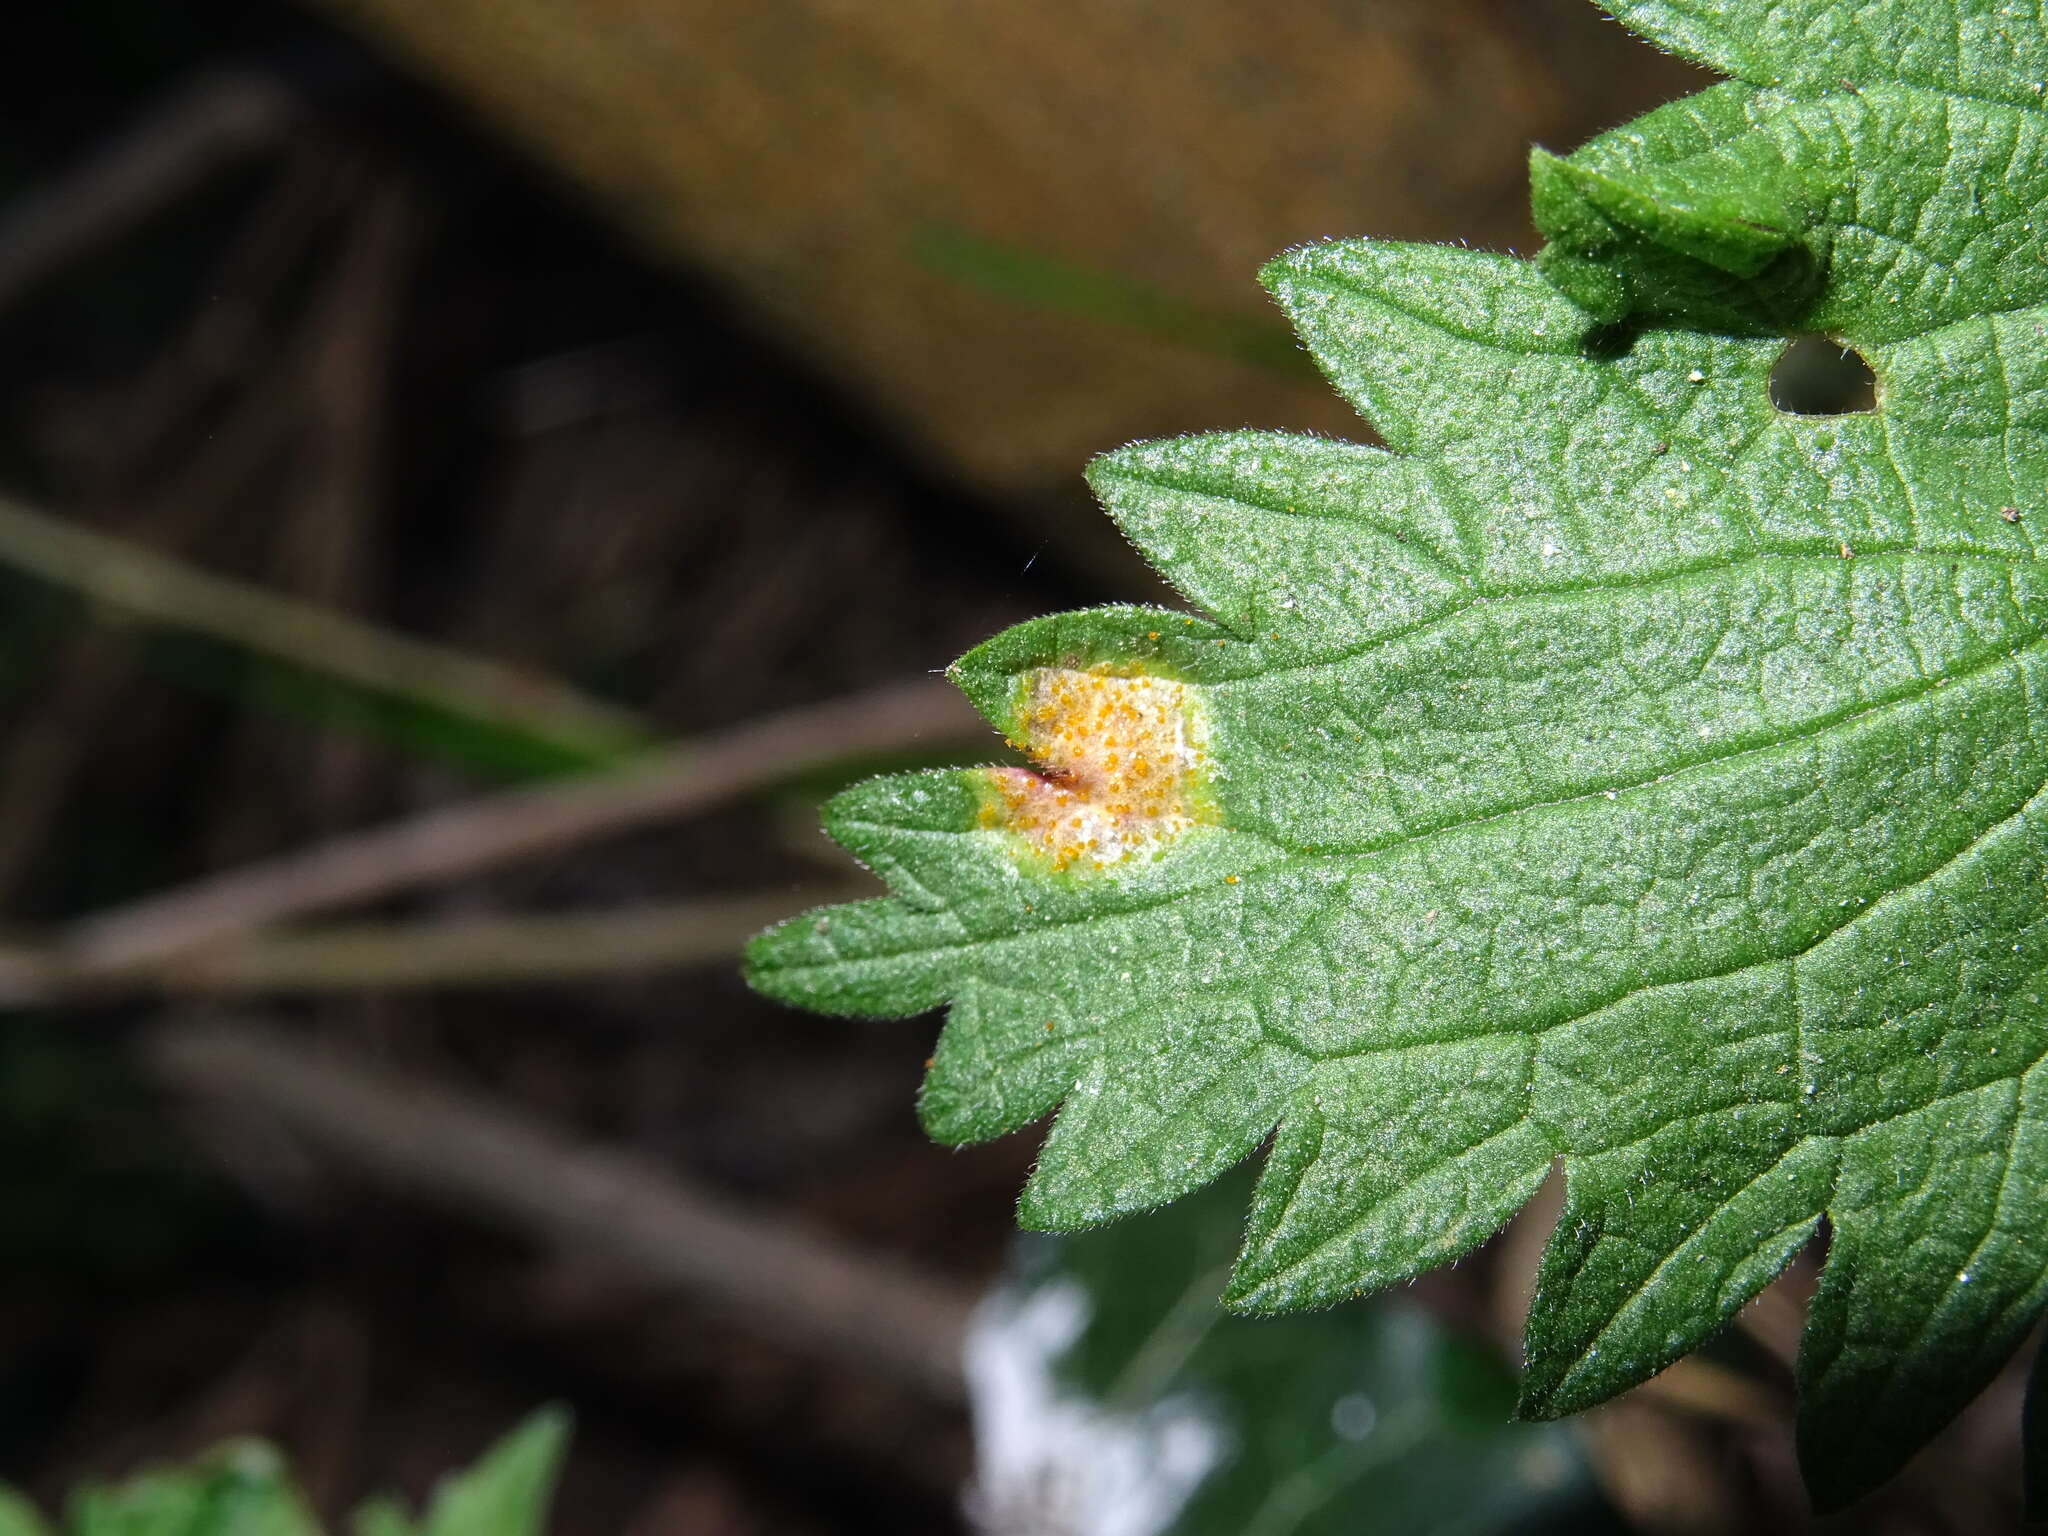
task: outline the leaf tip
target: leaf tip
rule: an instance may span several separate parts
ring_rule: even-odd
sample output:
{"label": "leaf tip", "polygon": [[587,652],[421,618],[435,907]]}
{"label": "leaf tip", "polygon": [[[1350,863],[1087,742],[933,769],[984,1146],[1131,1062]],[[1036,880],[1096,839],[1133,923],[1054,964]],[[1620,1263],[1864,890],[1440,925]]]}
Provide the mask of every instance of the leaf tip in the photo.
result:
{"label": "leaf tip", "polygon": [[1075,1232],[1101,1223],[1099,1219],[1069,1207],[1068,1203],[1049,1192],[1040,1176],[1035,1172],[1020,1194],[1016,1215],[1017,1224],[1021,1230],[1053,1234]]}
{"label": "leaf tip", "polygon": [[1589,1405],[1569,1401],[1559,1392],[1557,1379],[1546,1375],[1539,1375],[1532,1364],[1525,1362],[1518,1384],[1513,1413],[1518,1422],[1534,1423],[1551,1421],[1566,1417]]}
{"label": "leaf tip", "polygon": [[1296,245],[1274,256],[1261,266],[1258,273],[1258,282],[1285,307],[1291,308],[1292,295],[1312,273],[1318,263],[1319,255],[1335,242],[1324,241]]}
{"label": "leaf tip", "polygon": [[741,975],[749,988],[784,1001],[793,1000],[781,987],[781,976],[793,947],[803,942],[805,936],[799,931],[815,913],[800,913],[776,923],[746,941],[741,950]]}
{"label": "leaf tip", "polygon": [[1269,1316],[1288,1310],[1286,1299],[1273,1294],[1264,1276],[1248,1273],[1241,1258],[1238,1268],[1234,1269],[1219,1300],[1226,1311],[1243,1316]]}

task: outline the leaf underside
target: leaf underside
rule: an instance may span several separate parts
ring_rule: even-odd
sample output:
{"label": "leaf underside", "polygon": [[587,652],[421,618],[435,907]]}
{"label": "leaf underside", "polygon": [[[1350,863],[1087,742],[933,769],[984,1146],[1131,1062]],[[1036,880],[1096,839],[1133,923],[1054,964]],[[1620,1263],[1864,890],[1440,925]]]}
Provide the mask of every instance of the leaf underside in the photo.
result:
{"label": "leaf underside", "polygon": [[[1264,273],[1314,357],[1388,448],[1244,431],[1134,446],[1097,460],[1090,481],[1122,529],[1199,611],[1106,607],[1022,624],[968,654],[953,675],[995,725],[1046,768],[901,775],[856,787],[826,808],[828,830],[891,883],[892,897],[793,919],[751,949],[754,985],[813,1009],[884,1017],[951,1005],[920,1107],[936,1138],[966,1143],[1059,1111],[1021,1205],[1025,1225],[1075,1229],[1174,1199],[1272,1140],[1228,1300],[1249,1311],[1329,1304],[1450,1261],[1505,1223],[1562,1157],[1568,1188],[1529,1319],[1522,1411],[1543,1417],[1582,1409],[1642,1381],[1713,1335],[1827,1222],[1831,1247],[1801,1351],[1801,1457],[1817,1504],[1837,1507],[1885,1479],[2001,1367],[2048,1300],[2048,743],[2037,729],[2048,684],[2048,331],[2048,27],[2038,0],[1607,0],[1620,21],[1732,77],[1532,169],[1540,258],[1352,240],[1294,250]],[[1822,418],[1777,410],[1768,379],[1789,335],[1820,331],[1861,352],[1880,381],[1877,410]]]}

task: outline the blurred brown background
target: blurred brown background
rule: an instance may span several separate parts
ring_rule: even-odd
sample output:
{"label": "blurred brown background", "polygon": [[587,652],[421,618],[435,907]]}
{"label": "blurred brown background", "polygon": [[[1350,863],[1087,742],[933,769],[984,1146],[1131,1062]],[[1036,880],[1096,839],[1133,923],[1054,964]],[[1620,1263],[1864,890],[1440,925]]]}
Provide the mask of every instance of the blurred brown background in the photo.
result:
{"label": "blurred brown background", "polygon": [[[1158,593],[1078,488],[1087,455],[1135,437],[1245,424],[1357,434],[1256,289],[1257,264],[1289,244],[1344,233],[1524,246],[1526,145],[1565,146],[1699,82],[1575,0],[1125,0],[1094,4],[656,0],[202,0],[169,13],[136,0],[93,0],[10,19],[0,105],[0,886],[10,931],[0,959],[0,1474],[40,1495],[247,1431],[277,1439],[330,1514],[377,1487],[418,1492],[540,1400],[572,1402],[580,1420],[557,1527],[564,1532],[886,1532],[954,1530],[972,1449],[952,1352],[963,1313],[1002,1261],[1024,1141],[950,1154],[923,1141],[910,1110],[933,1022],[856,1026],[784,1013],[747,995],[732,958],[747,931],[860,882],[815,833],[817,798],[876,765],[986,756],[995,746],[929,673],[998,626],[1055,607]],[[1778,1384],[1613,1418],[1593,1439],[1612,1496],[1645,1530],[1796,1528]],[[1443,1317],[1488,1334],[1528,1241],[1424,1288]],[[1898,1497],[1885,1530],[1972,1529],[1923,1479]],[[2007,1466],[1990,1438],[1963,1435],[1941,1474]]]}

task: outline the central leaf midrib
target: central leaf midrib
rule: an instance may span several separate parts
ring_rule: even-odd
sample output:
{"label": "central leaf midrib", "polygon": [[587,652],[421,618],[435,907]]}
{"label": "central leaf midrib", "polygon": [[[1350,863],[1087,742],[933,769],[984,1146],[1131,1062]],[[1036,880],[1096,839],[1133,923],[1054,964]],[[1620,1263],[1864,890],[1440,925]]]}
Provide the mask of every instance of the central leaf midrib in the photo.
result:
{"label": "central leaf midrib", "polygon": [[2048,636],[2037,633],[2025,643],[1929,680],[1917,680],[1883,696],[1815,717],[1748,746],[1676,763],[1646,776],[1595,783],[1582,790],[1550,799],[1515,803],[1490,812],[1424,828],[1390,840],[1355,845],[1333,844],[1299,850],[1304,857],[1370,858],[1424,840],[1488,824],[1504,818],[1581,803],[1598,798],[1618,798],[1692,774],[1801,743],[1884,710],[1919,702],[1945,687],[1974,680],[2012,663],[2048,643]]}
{"label": "central leaf midrib", "polygon": [[1929,681],[1924,679],[1882,698],[1816,718],[1764,741],[1736,750],[1699,758],[1631,781],[1598,784],[1580,792],[1548,800],[1524,802],[1374,844],[1323,847],[1300,851],[1298,857],[1259,867],[1247,879],[1324,860],[1348,859],[1361,862],[1442,837],[1455,835],[1505,819],[1638,792],[1732,763],[1779,751],[1888,710],[1912,705],[1947,687],[1985,677],[2048,645],[2048,637],[2038,633],[2025,643]]}
{"label": "central leaf midrib", "polygon": [[[1318,1063],[1343,1061],[1391,1051],[1421,1049],[1499,1036],[1534,1040],[1654,992],[1724,980],[1774,965],[1795,966],[1828,944],[1883,915],[1893,903],[1961,865],[2016,822],[2026,817],[2048,794],[2048,784],[2036,786],[2016,808],[1975,829],[1969,838],[1921,871],[1872,891],[1866,905],[1849,910],[1836,921],[1790,942],[1788,946],[1743,955],[1708,971],[1633,980],[1592,1000],[1567,1004],[1551,1014],[1534,1013],[1508,1026],[1479,1034],[1403,1040],[1384,1046],[1365,1044],[1324,1051],[1313,1058]],[[1805,1014],[1795,1006],[1791,1063],[1812,1058],[1805,1044]],[[2025,1074],[2035,1063],[2019,1063],[2012,1075]],[[1791,1105],[1802,1118],[1809,1106],[1796,1100]],[[1856,1127],[1855,1132],[1869,1129],[1874,1122]],[[1806,1132],[1806,1136],[1846,1134]],[[1755,1100],[1759,1104],[1789,1101]],[[1982,1083],[1961,1092],[1974,1092]]]}
{"label": "central leaf midrib", "polygon": [[[1889,697],[1823,717],[1762,743],[1698,760],[1632,782],[1594,787],[1584,792],[1545,801],[1526,802],[1373,845],[1305,850],[1246,871],[1246,883],[1280,873],[1344,861],[1359,863],[1438,838],[1450,837],[1508,818],[1636,792],[1791,746],[1888,710],[1916,703],[1945,687],[1983,677],[2048,644],[2048,637],[2038,634],[2027,643]],[[934,955],[1028,942],[1068,929],[1140,916],[1204,894],[1210,886],[1190,886],[1142,902],[1042,921],[1028,928],[976,935],[955,942],[913,945],[874,952],[869,959],[896,959],[914,955]],[[851,961],[820,961],[816,968],[827,969]],[[1256,832],[1241,835],[1272,843]],[[958,908],[948,908],[949,915],[959,920]]]}

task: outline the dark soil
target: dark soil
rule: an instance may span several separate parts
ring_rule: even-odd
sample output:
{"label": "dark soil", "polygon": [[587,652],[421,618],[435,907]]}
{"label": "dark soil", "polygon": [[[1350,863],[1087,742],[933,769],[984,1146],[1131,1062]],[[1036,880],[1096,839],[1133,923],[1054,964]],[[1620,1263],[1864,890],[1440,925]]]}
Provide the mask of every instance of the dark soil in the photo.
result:
{"label": "dark soil", "polygon": [[[288,81],[310,109],[287,136],[0,311],[0,472],[62,514],[407,631],[566,676],[682,735],[937,668],[1002,623],[1088,596],[988,510],[929,477],[704,285],[640,263],[579,206],[347,40],[287,8],[207,0],[168,20],[129,0],[14,17],[0,70],[6,195],[63,184],[83,158],[208,68],[249,63]],[[560,1511],[564,1533],[947,1530],[969,1449],[958,1413],[817,1363],[761,1332],[414,1206],[329,1168],[250,1146],[231,1114],[192,1124],[133,1068],[127,1043],[155,1011],[130,1005],[0,1018],[0,1474],[54,1503],[68,1485],[254,1432],[286,1446],[324,1512],[393,1486],[416,1496],[540,1401],[573,1403],[579,1426]],[[636,1153],[749,1203],[974,1284],[1000,1261],[1024,1145],[945,1154],[923,1140],[911,1104],[932,1021],[865,1027],[801,1017],[755,1000],[728,967],[617,983],[341,1000],[268,1010],[274,1025]],[[362,734],[203,644],[98,623],[73,600],[0,576],[0,896],[13,923],[47,922],[494,784],[493,767]],[[597,907],[795,885],[821,857],[805,806],[791,801],[703,817],[409,899],[392,914]]]}

